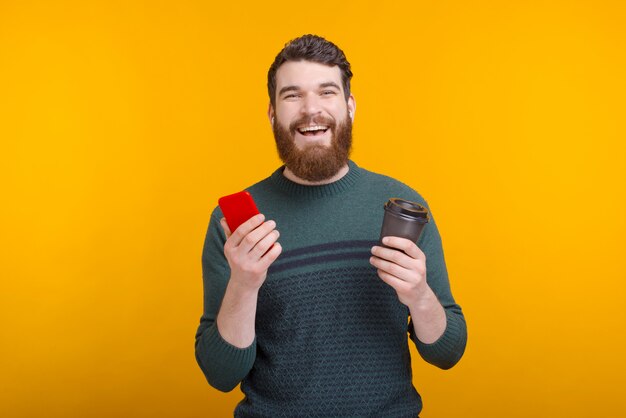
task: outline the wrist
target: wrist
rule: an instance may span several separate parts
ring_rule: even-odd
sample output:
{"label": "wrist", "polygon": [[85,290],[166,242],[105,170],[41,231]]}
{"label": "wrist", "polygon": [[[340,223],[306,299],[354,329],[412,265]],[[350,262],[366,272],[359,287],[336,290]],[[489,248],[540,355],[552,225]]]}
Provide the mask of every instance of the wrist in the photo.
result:
{"label": "wrist", "polygon": [[242,277],[234,275],[231,275],[227,286],[230,290],[238,295],[238,296],[243,297],[249,296],[249,297],[258,295],[261,286],[265,280],[259,280],[251,279],[247,277]]}
{"label": "wrist", "polygon": [[432,290],[427,285],[425,291],[421,292],[409,306],[410,312],[421,313],[432,311],[434,307],[435,309],[441,305],[437,297]]}
{"label": "wrist", "polygon": [[430,290],[422,298],[411,306],[409,308],[416,337],[424,344],[431,344],[437,341],[445,332],[447,325],[447,320],[445,310],[432,290]]}

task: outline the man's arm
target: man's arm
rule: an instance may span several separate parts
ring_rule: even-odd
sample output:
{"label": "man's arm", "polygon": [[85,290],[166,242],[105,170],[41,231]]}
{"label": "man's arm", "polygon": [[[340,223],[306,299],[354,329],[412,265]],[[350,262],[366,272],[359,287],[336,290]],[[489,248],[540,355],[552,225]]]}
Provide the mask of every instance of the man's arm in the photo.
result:
{"label": "man's arm", "polygon": [[373,246],[371,262],[378,270],[379,277],[396,290],[400,301],[409,308],[411,319],[408,331],[420,354],[426,361],[443,369],[449,369],[459,361],[465,349],[467,338],[466,324],[460,306],[456,304],[451,294],[440,237],[433,219],[425,228],[420,241],[423,251],[414,243],[406,239],[395,237],[386,237],[383,242],[388,248]]}
{"label": "man's arm", "polygon": [[209,383],[220,391],[230,391],[247,375],[256,358],[255,321],[258,291],[265,279],[269,266],[278,256],[282,249],[276,241],[279,235],[273,221],[265,222],[262,215],[257,215],[242,225],[231,235],[225,222],[221,219],[222,231],[217,226],[215,213],[212,217],[203,251],[203,273],[205,296],[205,308],[196,337],[196,358]]}
{"label": "man's arm", "polygon": [[413,331],[418,340],[425,344],[431,344],[438,340],[444,333],[446,329],[447,321],[445,311],[432,290],[429,286],[425,291],[425,293],[422,298],[409,306],[410,315],[412,319]]}

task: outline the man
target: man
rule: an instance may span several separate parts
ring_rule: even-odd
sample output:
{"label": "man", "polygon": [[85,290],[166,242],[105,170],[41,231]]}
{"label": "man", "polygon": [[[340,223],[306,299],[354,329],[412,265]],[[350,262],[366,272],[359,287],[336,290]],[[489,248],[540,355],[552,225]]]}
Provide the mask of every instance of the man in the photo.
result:
{"label": "man", "polygon": [[356,104],[350,92],[351,68],[342,51],[333,44],[318,36],[306,35],[289,42],[277,56],[268,73],[269,115],[280,157],[285,164],[266,179],[248,188],[262,213],[230,232],[218,206],[213,212],[203,248],[204,311],[196,337],[196,358],[209,383],[220,391],[230,391],[240,383],[245,397],[234,410],[237,417],[417,417],[422,408],[421,398],[413,386],[408,341],[410,337],[424,360],[444,369],[452,367],[463,355],[467,338],[465,320],[450,291],[440,236],[432,216],[417,244],[399,237],[385,237],[383,248],[378,242],[385,201],[394,196],[429,206],[419,194],[396,180],[364,170],[349,159],[352,125]]}

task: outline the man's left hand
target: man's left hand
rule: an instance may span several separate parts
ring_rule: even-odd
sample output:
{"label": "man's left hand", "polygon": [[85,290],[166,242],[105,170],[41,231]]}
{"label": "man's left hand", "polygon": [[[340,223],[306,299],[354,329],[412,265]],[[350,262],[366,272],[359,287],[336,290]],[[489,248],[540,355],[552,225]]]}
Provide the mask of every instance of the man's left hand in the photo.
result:
{"label": "man's left hand", "polygon": [[373,255],[370,259],[370,263],[378,269],[378,276],[396,291],[400,302],[409,307],[419,305],[421,301],[427,299],[431,290],[426,281],[426,256],[414,242],[404,238],[390,237],[383,237],[383,244],[391,248],[376,246],[372,247],[371,251]]}

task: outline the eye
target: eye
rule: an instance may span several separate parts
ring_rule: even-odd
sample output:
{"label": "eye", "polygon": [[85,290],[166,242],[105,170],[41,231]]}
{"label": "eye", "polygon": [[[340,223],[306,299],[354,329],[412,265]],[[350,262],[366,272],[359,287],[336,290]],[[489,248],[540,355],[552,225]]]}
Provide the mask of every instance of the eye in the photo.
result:
{"label": "eye", "polygon": [[290,94],[288,94],[283,97],[285,99],[290,99],[299,97],[299,95],[294,93]]}
{"label": "eye", "polygon": [[323,92],[322,90],[322,95],[326,96],[331,95],[337,94],[336,93],[336,92],[332,90],[324,90]]}

